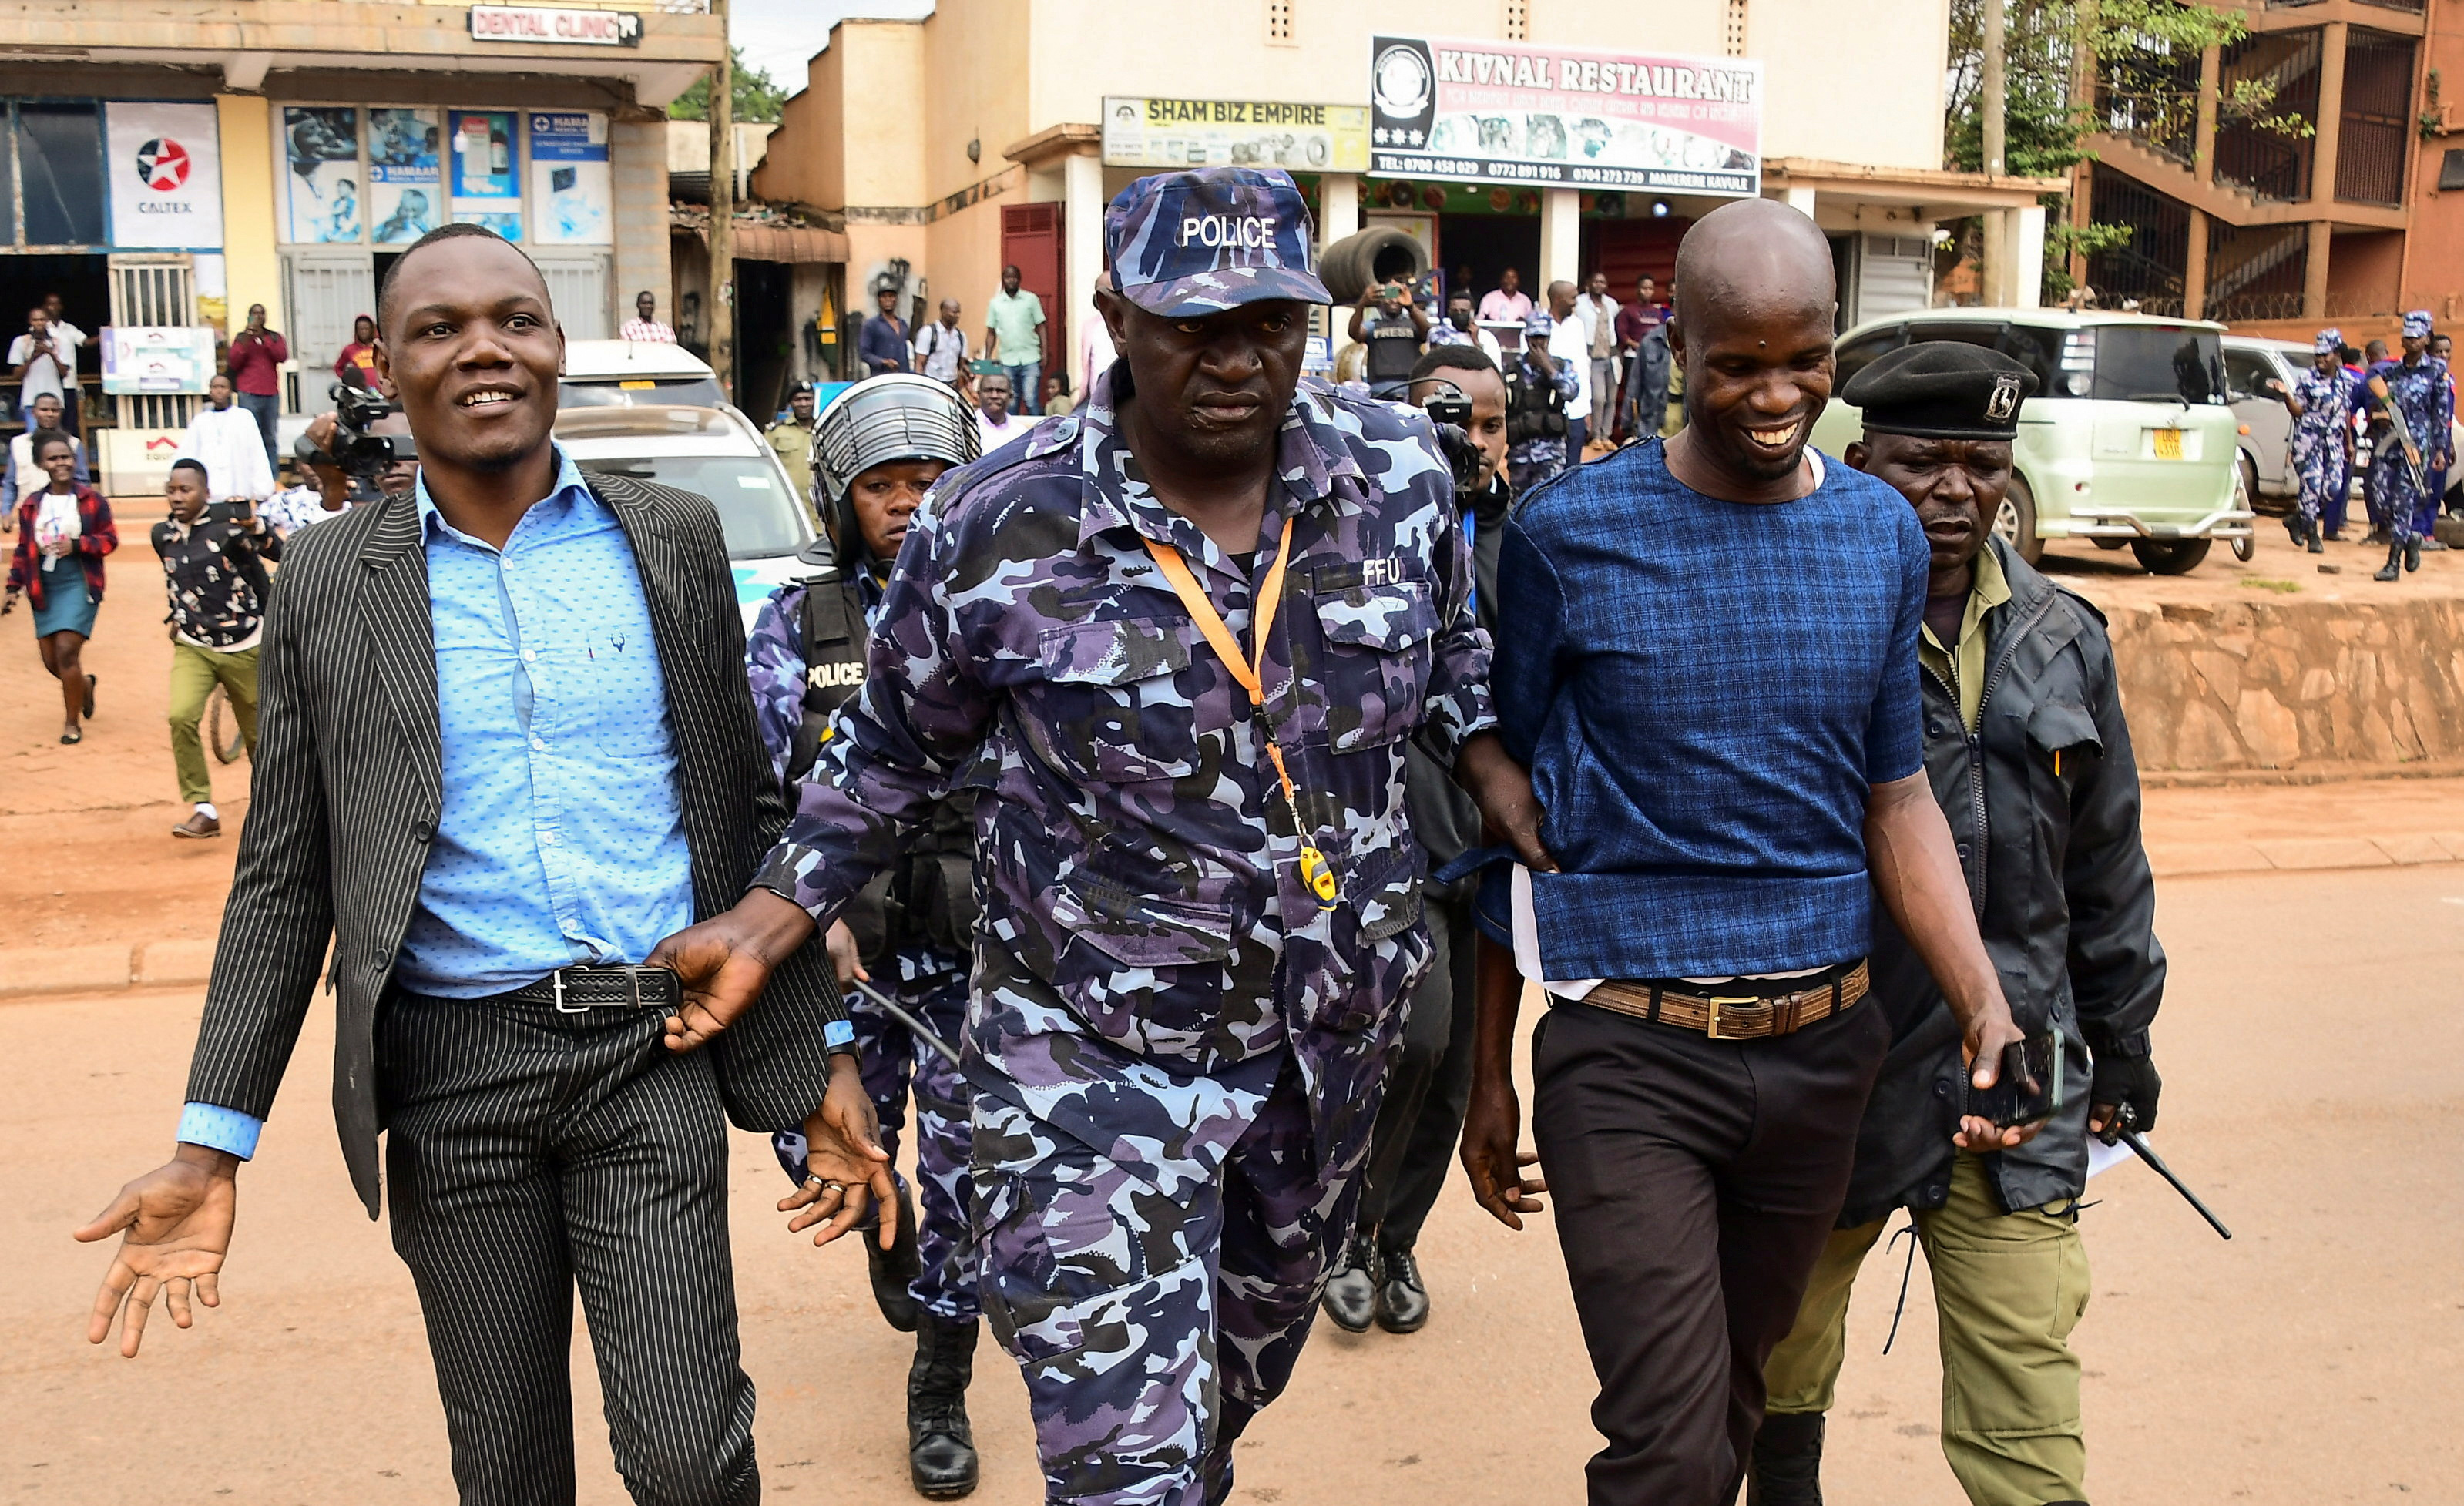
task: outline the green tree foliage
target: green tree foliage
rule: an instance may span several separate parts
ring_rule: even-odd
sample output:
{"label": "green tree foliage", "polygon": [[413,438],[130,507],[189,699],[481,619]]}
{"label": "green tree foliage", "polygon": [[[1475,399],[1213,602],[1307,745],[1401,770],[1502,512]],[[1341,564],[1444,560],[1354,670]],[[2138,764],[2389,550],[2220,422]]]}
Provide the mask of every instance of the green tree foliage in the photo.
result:
{"label": "green tree foliage", "polygon": [[[2207,47],[2230,45],[2249,33],[2241,12],[2169,0],[2000,0],[2005,6],[2005,167],[2013,176],[2061,176],[2090,155],[2083,139],[2100,130],[2122,131],[2189,155],[2195,134],[2200,55]],[[1951,0],[1945,140],[1947,166],[1970,172],[1983,169],[1981,98],[1984,0]],[[2127,242],[2132,232],[2125,225],[2068,226],[2066,195],[2049,195],[2044,293],[2057,299],[2071,291],[2065,262],[2073,251],[2087,254]],[[2274,88],[2262,80],[2241,80],[2218,100],[2218,118],[2290,136],[2309,137],[2314,125],[2298,115],[2274,113]]]}
{"label": "green tree foliage", "polygon": [[[763,69],[746,65],[739,49],[732,49],[733,64],[732,114],[736,122],[775,122],[781,120],[786,94]],[[700,120],[708,120],[710,80],[707,74],[669,105],[671,119]]]}

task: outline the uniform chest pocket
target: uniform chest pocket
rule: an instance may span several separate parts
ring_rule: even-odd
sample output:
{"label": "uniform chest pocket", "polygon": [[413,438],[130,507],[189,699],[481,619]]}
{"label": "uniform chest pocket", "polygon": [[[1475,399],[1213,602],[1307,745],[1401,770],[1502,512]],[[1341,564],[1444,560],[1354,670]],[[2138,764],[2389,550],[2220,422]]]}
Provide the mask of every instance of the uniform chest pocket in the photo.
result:
{"label": "uniform chest pocket", "polygon": [[1340,753],[1392,743],[1410,733],[1420,722],[1431,669],[1437,612],[1424,582],[1404,582],[1319,592],[1313,599],[1323,649],[1320,673],[1325,697],[1327,729],[1332,750]]}
{"label": "uniform chest pocket", "polygon": [[2037,759],[2058,776],[2074,776],[2086,774],[2101,759],[2104,751],[2100,731],[2083,707],[2057,700],[2041,703],[2029,715],[2026,733]]}
{"label": "uniform chest pocket", "polygon": [[1181,674],[1193,664],[1192,629],[1167,622],[1132,620],[1077,622],[1045,629],[1038,640],[1045,672],[1035,713],[1022,719],[1025,735],[1045,758],[1078,779],[1117,783],[1180,778],[1197,773],[1202,758],[1201,733],[1223,731],[1230,724],[1229,707],[1197,703],[1182,687]]}

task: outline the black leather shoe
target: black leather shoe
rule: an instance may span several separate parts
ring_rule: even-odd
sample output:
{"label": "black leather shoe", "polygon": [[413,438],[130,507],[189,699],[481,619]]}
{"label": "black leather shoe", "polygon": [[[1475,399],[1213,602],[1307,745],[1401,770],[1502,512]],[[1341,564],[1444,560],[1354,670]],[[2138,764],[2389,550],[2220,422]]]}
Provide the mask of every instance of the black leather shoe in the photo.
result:
{"label": "black leather shoe", "polygon": [[975,1320],[953,1321],[920,1311],[916,1324],[916,1351],[909,1381],[908,1416],[911,1438],[911,1478],[916,1492],[929,1498],[952,1498],[969,1495],[979,1484],[979,1462],[964,1401],[980,1324]]}
{"label": "black leather shoe", "polygon": [[1375,1322],[1389,1333],[1406,1334],[1418,1331],[1427,1321],[1430,1302],[1412,1250],[1380,1251],[1381,1274],[1376,1286]]}
{"label": "black leather shoe", "polygon": [[867,1255],[871,1289],[876,1304],[887,1321],[899,1332],[917,1332],[919,1310],[909,1290],[909,1284],[920,1271],[913,1197],[903,1182],[898,1189],[897,1226],[891,1250],[883,1251],[877,1239],[877,1223],[870,1229],[860,1231]]}
{"label": "black leather shoe", "polygon": [[1351,1333],[1363,1333],[1371,1326],[1376,1303],[1376,1255],[1372,1242],[1356,1234],[1346,1246],[1341,1264],[1331,1274],[1321,1301],[1325,1312],[1338,1326]]}
{"label": "black leather shoe", "polygon": [[1825,1426],[1824,1413],[1768,1414],[1754,1437],[1748,1474],[1747,1506],[1822,1506],[1819,1474]]}

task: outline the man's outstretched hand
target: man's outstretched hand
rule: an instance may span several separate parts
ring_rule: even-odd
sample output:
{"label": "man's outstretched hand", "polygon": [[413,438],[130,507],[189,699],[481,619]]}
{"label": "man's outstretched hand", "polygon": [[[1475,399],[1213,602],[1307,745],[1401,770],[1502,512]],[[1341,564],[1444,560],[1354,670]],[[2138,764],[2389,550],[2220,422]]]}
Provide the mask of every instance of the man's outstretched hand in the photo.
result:
{"label": "man's outstretched hand", "polygon": [[184,1143],[171,1162],[125,1185],[105,1211],[73,1233],[79,1242],[96,1242],[122,1233],[122,1242],[98,1294],[89,1323],[89,1342],[103,1343],[118,1320],[122,1357],[136,1357],[156,1293],[161,1291],[175,1326],[185,1329],[192,1325],[191,1295],[208,1307],[218,1306],[218,1273],[227,1255],[234,1223],[236,1156]]}
{"label": "man's outstretched hand", "polygon": [[812,934],[813,919],[802,907],[765,889],[754,888],[731,909],[663,940],[645,961],[648,966],[668,968],[679,974],[685,997],[678,1011],[666,1019],[665,1044],[671,1052],[688,1053],[705,1044],[728,1028],[759,1000],[772,971]]}
{"label": "man's outstretched hand", "polygon": [[822,1224],[814,1238],[816,1246],[826,1245],[853,1229],[862,1219],[869,1202],[877,1198],[881,1211],[879,1236],[882,1249],[890,1249],[895,1238],[898,1208],[889,1153],[880,1146],[875,1109],[862,1084],[855,1057],[843,1053],[830,1056],[830,1077],[822,1106],[805,1120],[808,1181],[778,1205],[779,1211],[794,1214],[787,1227],[794,1233]]}

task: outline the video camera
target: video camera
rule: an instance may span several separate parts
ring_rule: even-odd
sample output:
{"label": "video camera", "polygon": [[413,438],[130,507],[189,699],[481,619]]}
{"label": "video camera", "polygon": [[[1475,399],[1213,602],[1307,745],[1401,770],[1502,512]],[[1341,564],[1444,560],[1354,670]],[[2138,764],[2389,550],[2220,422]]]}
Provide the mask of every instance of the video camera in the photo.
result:
{"label": "video camera", "polygon": [[1435,429],[1439,444],[1450,466],[1454,488],[1459,497],[1467,497],[1479,489],[1484,456],[1468,432],[1472,407],[1471,400],[1453,382],[1441,378],[1433,379],[1439,390],[1421,406]]}
{"label": "video camera", "polygon": [[403,411],[400,404],[357,383],[337,381],[328,390],[335,404],[336,426],[331,447],[320,450],[304,435],[294,446],[295,456],[305,465],[330,465],[343,472],[350,482],[351,502],[372,502],[382,496],[381,478],[400,461],[416,459],[415,443],[407,433],[380,434],[373,431],[381,421]]}

